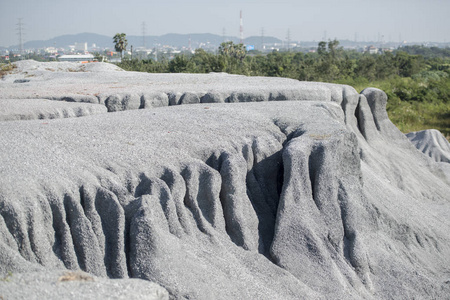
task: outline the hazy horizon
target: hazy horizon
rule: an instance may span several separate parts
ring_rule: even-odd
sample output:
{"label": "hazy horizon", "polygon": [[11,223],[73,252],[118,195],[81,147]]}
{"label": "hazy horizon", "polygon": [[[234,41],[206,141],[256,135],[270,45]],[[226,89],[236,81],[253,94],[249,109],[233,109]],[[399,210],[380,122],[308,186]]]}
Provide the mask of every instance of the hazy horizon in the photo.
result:
{"label": "hazy horizon", "polygon": [[449,42],[450,21],[447,15],[450,10],[450,1],[442,0],[398,0],[394,2],[386,0],[380,0],[375,3],[367,0],[343,0],[337,4],[330,0],[307,1],[283,0],[277,1],[233,0],[225,1],[213,0],[209,1],[201,0],[186,2],[179,0],[168,0],[163,2],[135,0],[124,1],[112,0],[100,3],[86,0],[80,0],[76,2],[65,0],[43,0],[39,1],[23,0],[8,1],[0,0],[0,46],[7,47],[19,44],[18,27],[19,17],[23,25],[23,41],[46,40],[66,34],[93,33],[110,36],[122,31],[128,35],[143,36],[143,23],[145,23],[145,36],[159,36],[170,33],[184,34],[207,33],[239,37],[240,20],[239,15],[242,9],[243,19],[244,37],[265,35],[287,40],[288,35],[292,41],[317,41],[323,39],[356,40],[360,41],[377,40],[398,42],[405,40],[409,42]]}

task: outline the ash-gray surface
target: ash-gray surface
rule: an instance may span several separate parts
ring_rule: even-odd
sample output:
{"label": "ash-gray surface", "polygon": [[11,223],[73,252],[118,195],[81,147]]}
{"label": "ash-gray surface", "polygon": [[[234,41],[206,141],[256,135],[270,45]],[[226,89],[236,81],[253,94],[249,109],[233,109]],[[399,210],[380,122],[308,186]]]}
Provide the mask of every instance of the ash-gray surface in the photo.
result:
{"label": "ash-gray surface", "polygon": [[[0,122],[0,273],[35,280],[50,288],[55,272],[82,270],[108,284],[127,286],[127,278],[147,279],[165,288],[174,299],[445,299],[450,293],[450,179],[442,165],[419,152],[389,120],[385,109],[387,98],[384,92],[370,87],[359,94],[349,86],[299,82],[295,80],[215,74],[200,75],[184,74],[163,75],[120,71],[111,65],[43,64],[28,61],[20,63],[15,71],[0,81],[2,99],[46,99],[61,103],[82,102],[105,107],[109,112],[70,118]],[[0,288],[0,297],[17,297],[20,291],[13,288]],[[82,294],[78,286],[70,289],[71,295]],[[4,279],[0,286],[16,283]],[[98,298],[108,298],[99,291]],[[28,78],[27,82],[15,81]]]}
{"label": "ash-gray surface", "polygon": [[156,284],[142,279],[117,279],[113,280],[105,278],[93,276],[87,273],[80,271],[55,271],[43,270],[38,272],[14,273],[9,273],[0,278],[0,295],[4,295],[3,299],[12,300],[16,299],[21,300],[25,299],[29,300],[40,299],[61,299],[74,300],[83,299],[87,300],[96,299],[109,299],[126,300],[130,299],[143,300],[169,300],[168,292],[163,288]]}
{"label": "ash-gray surface", "polygon": [[46,99],[0,99],[0,121],[26,120],[37,119],[54,119],[61,118],[78,117],[107,112],[107,108],[103,105],[87,103],[75,103],[63,101],[54,101]]}
{"label": "ash-gray surface", "polygon": [[425,154],[429,156],[434,160],[438,162],[443,162],[450,163],[450,144],[444,136],[437,130],[433,129],[429,129],[416,132],[407,133],[406,136],[413,144],[416,148]]}

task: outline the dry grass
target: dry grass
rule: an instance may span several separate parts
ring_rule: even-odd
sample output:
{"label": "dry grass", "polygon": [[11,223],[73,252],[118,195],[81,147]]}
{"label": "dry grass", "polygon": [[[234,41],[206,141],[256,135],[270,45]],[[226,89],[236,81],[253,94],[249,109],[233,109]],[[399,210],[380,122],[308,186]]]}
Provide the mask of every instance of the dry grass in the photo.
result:
{"label": "dry grass", "polygon": [[315,140],[322,140],[330,138],[332,136],[329,134],[309,134],[309,137]]}
{"label": "dry grass", "polygon": [[77,271],[79,272],[73,271],[69,271],[71,272],[66,272],[65,274],[58,278],[59,283],[60,282],[73,281],[94,281],[94,278],[84,273]]}
{"label": "dry grass", "polygon": [[0,278],[0,281],[9,282],[12,276],[13,275],[11,271],[10,271],[2,278]]}
{"label": "dry grass", "polygon": [[16,66],[10,63],[8,64],[0,64],[0,78],[7,74],[16,68]]}

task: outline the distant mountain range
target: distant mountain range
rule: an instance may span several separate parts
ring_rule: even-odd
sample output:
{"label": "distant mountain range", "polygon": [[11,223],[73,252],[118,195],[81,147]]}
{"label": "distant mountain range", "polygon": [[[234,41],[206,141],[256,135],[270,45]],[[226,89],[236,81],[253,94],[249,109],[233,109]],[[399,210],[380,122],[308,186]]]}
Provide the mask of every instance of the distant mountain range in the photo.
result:
{"label": "distant mountain range", "polygon": [[[194,49],[201,47],[204,48],[216,49],[223,41],[232,41],[239,44],[239,38],[231,36],[225,36],[207,33],[202,34],[168,34],[157,36],[127,36],[128,43],[128,47],[132,46],[136,49],[145,45],[146,48],[152,48],[156,45],[163,46],[165,45],[180,48],[184,47]],[[49,47],[66,48],[70,45],[81,44],[87,43],[90,50],[94,43],[96,47],[114,49],[113,36],[108,36],[92,33],[82,33],[71,35],[63,35],[47,40],[41,40],[29,41],[24,43],[24,49],[37,49]],[[374,45],[378,47],[392,47],[396,48],[401,45],[408,45],[421,44],[427,46],[449,47],[450,43],[401,43],[389,42],[382,44],[380,42],[370,41],[365,42],[361,41],[339,40],[341,46],[351,48],[356,48],[364,46]],[[285,41],[271,36],[252,36],[244,39],[244,44],[249,45],[254,45],[256,49],[260,50],[263,41],[265,45],[278,44],[277,49],[284,43],[284,47],[286,47]],[[318,41],[303,41],[299,44],[305,48],[316,48]],[[0,50],[11,49],[11,50],[18,49],[18,45],[7,47],[0,47]]]}
{"label": "distant mountain range", "polygon": [[[239,38],[228,36],[225,37],[218,35],[206,33],[204,34],[167,34],[160,36],[127,36],[128,46],[132,45],[135,49],[144,45],[148,48],[153,48],[155,44],[162,45],[168,45],[181,48],[191,46],[192,49],[198,48],[201,45],[207,46],[208,45],[217,46],[226,41],[232,41],[238,44]],[[66,48],[70,45],[87,43],[90,48],[94,43],[97,47],[114,49],[113,37],[91,33],[79,33],[81,34],[59,36],[48,40],[39,40],[24,42],[24,49],[36,49],[48,47]],[[262,41],[261,37],[249,37],[244,40],[244,44],[251,45],[260,46]],[[264,43],[269,44],[282,43],[283,41],[277,38],[268,36],[264,38]],[[7,48],[12,49],[20,47],[16,45]]]}

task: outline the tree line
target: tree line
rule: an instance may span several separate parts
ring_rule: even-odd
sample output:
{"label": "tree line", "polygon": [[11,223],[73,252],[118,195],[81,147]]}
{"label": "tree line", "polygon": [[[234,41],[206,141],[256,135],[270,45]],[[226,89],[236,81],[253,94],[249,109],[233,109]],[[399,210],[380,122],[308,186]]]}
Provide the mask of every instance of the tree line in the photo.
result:
{"label": "tree line", "polygon": [[[361,53],[354,50],[346,50],[339,46],[339,42],[335,40],[326,42],[319,42],[316,51],[307,53],[299,52],[284,52],[274,51],[268,54],[258,54],[253,51],[247,52],[242,44],[235,44],[231,42],[222,43],[218,50],[217,54],[198,49],[193,53],[184,53],[176,55],[172,59],[162,56],[156,61],[152,59],[146,59],[142,60],[125,58],[119,65],[122,69],[129,70],[156,73],[198,73],[221,72],[253,76],[285,77],[305,81],[320,81],[325,82],[348,83],[352,85],[362,85],[369,82],[389,80],[399,84],[398,96],[403,100],[432,100],[436,98],[448,102],[449,94],[450,51],[446,49],[433,48],[411,47],[390,52],[386,51],[380,54]],[[421,90],[416,93],[406,92],[402,87],[406,84],[410,89]],[[428,51],[428,55],[416,54]],[[423,88],[432,88],[429,93]]]}

